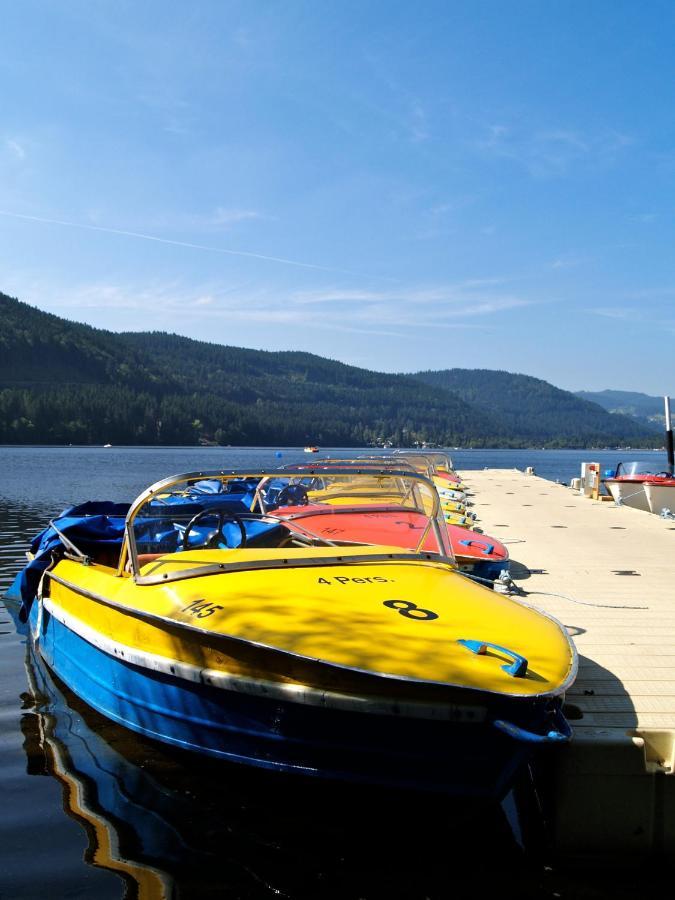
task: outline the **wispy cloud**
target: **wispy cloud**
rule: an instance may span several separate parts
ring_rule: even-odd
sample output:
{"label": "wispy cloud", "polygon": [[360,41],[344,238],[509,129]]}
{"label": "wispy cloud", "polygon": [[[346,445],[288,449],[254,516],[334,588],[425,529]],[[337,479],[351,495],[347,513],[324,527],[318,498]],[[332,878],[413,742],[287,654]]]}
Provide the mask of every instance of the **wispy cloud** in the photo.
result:
{"label": "wispy cloud", "polygon": [[611,164],[620,151],[632,144],[632,139],[627,135],[614,131],[587,133],[572,129],[558,128],[538,130],[532,130],[499,123],[485,126],[483,134],[475,143],[476,149],[487,157],[509,160],[525,168],[534,177],[557,177],[565,175],[578,164]]}
{"label": "wispy cloud", "polygon": [[211,216],[207,218],[207,224],[217,226],[224,225],[228,225],[243,221],[260,219],[264,216],[259,212],[254,210],[236,209],[229,209],[222,207],[218,207]]}
{"label": "wispy cloud", "polygon": [[237,250],[182,241],[126,230],[97,225],[73,222],[17,213],[0,209],[0,216],[45,224],[105,233],[191,249],[226,255],[248,258],[301,268],[334,272],[345,271],[339,269],[306,262],[268,255],[250,251]]}
{"label": "wispy cloud", "polygon": [[[476,323],[489,317],[530,305],[530,299],[494,290],[494,279],[477,279],[447,286],[421,287],[380,291],[358,288],[321,287],[311,290],[285,290],[247,285],[211,286],[193,289],[177,283],[153,284],[138,288],[126,285],[96,283],[51,295],[50,309],[72,314],[89,310],[138,311],[135,320],[139,328],[151,327],[152,316],[160,309],[163,318],[174,316],[184,317],[187,309],[192,320],[289,326],[401,337],[416,329],[461,329],[478,327]],[[143,312],[148,320],[143,324]]]}
{"label": "wispy cloud", "polygon": [[[246,208],[218,206],[214,209],[206,212],[189,212],[160,215],[145,221],[141,227],[160,229],[186,229],[212,231],[217,230],[228,230],[241,223],[259,221],[269,221],[274,217],[260,211]],[[93,224],[98,224],[98,216],[92,219]]]}
{"label": "wispy cloud", "polygon": [[14,138],[4,138],[4,146],[11,157],[18,161],[23,161],[26,157],[26,151],[24,145]]}
{"label": "wispy cloud", "polygon": [[573,268],[583,264],[586,260],[584,258],[577,256],[562,256],[555,259],[551,264],[551,269],[561,270]]}
{"label": "wispy cloud", "polygon": [[417,100],[413,100],[411,104],[409,120],[410,138],[413,143],[420,143],[429,139],[430,135],[427,119],[427,115],[425,110],[421,103]]}
{"label": "wispy cloud", "polygon": [[430,110],[433,110],[434,100],[427,95],[421,96],[411,90],[409,86],[400,80],[397,69],[391,66],[387,57],[371,49],[364,54],[363,60],[367,67],[371,80],[382,89],[375,100],[372,94],[361,93],[353,99],[371,114],[392,124],[396,138],[414,144],[421,144],[429,141],[432,135]]}
{"label": "wispy cloud", "polygon": [[675,295],[675,286],[664,285],[659,287],[647,288],[628,292],[623,295],[625,299],[642,301],[645,300],[658,300],[670,301]]}
{"label": "wispy cloud", "polygon": [[625,323],[629,328],[653,329],[658,334],[664,333],[675,334],[675,317],[672,312],[672,305],[669,304],[660,308],[658,304],[638,307],[595,307],[585,311],[601,317]]}
{"label": "wispy cloud", "polygon": [[587,312],[606,318],[621,320],[630,320],[634,321],[642,319],[642,314],[640,310],[624,307],[598,307],[588,309]]}

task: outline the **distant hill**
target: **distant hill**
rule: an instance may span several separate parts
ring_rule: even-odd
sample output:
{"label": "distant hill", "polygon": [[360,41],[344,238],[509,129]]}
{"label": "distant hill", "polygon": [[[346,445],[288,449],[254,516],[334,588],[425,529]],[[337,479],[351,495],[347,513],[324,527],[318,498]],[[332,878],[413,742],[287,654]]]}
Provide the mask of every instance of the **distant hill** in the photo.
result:
{"label": "distant hill", "polygon": [[615,445],[652,446],[654,435],[631,419],[614,415],[537,379],[501,372],[458,370],[401,375],[377,373],[304,352],[269,352],[207,343],[165,333],[115,333],[55,317],[0,292],[0,443],[73,443],[192,444],[207,442],[226,444],[366,446],[387,441],[402,447],[422,440],[444,446],[574,446]]}
{"label": "distant hill", "polygon": [[455,396],[436,391],[408,377],[375,373],[306,353],[259,351],[211,344],[164,333],[118,334],[67,321],[0,293],[0,442],[190,444],[205,440],[226,444],[316,444],[365,446],[385,439],[403,445],[425,440],[455,446],[475,434],[478,441],[498,438],[499,425]]}
{"label": "distant hill", "polygon": [[576,396],[600,405],[611,413],[616,413],[636,418],[644,424],[657,430],[663,430],[665,417],[663,397],[652,396],[638,392],[611,390],[604,390],[597,392],[590,392],[582,391],[576,392]]}
{"label": "distant hill", "polygon": [[548,446],[595,446],[631,444],[637,446],[642,444],[653,445],[653,436],[646,427],[625,416],[610,415],[604,408],[551,385],[546,381],[529,376],[494,370],[451,369],[415,373],[415,378],[431,386],[451,392],[474,407],[499,420],[507,434]]}

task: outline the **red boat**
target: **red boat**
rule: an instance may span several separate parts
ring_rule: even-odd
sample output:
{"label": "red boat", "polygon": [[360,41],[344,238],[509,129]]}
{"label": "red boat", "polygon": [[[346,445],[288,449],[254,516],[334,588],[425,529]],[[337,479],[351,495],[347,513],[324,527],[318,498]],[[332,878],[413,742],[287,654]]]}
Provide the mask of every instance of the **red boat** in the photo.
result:
{"label": "red boat", "polygon": [[[295,528],[299,525],[306,529],[308,537],[315,535],[338,543],[347,536],[350,542],[362,542],[412,549],[417,547],[428,519],[424,514],[401,508],[384,512],[381,505],[374,505],[371,510],[367,505],[349,506],[330,506],[318,503],[310,503],[305,505],[279,507],[268,514],[293,521]],[[481,579],[492,581],[498,578],[501,572],[509,568],[509,554],[505,546],[498,540],[462,527],[446,523],[447,543],[443,548],[444,553],[455,557],[460,569]],[[423,550],[438,552],[437,541],[434,533],[429,533],[422,546]]]}

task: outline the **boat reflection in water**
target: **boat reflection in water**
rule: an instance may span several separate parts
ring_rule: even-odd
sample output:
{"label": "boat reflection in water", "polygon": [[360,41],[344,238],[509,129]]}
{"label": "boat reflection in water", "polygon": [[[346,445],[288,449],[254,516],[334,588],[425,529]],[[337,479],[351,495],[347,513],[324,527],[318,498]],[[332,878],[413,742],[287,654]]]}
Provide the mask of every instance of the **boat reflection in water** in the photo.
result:
{"label": "boat reflection in water", "polygon": [[[117,873],[125,883],[124,897],[146,900],[168,900],[174,896],[174,878],[159,867],[143,860],[159,854],[152,852],[161,847],[161,854],[172,853],[181,839],[162,817],[144,806],[130,788],[128,763],[82,720],[77,709],[69,706],[60,688],[54,681],[29,643],[26,649],[26,668],[29,692],[23,703],[34,715],[23,715],[22,727],[29,774],[50,774],[62,783],[64,810],[85,829],[89,842],[85,860],[90,864]],[[138,846],[121,846],[128,823],[133,823],[135,835],[144,836]]]}
{"label": "boat reflection in water", "polygon": [[52,675],[28,641],[25,655],[29,690],[22,726],[29,773],[55,776],[63,784],[64,810],[85,829],[89,844],[84,860],[121,876],[120,896],[128,900],[172,900],[224,898],[417,898],[446,896],[449,886],[472,885],[478,863],[486,852],[514,888],[530,888],[539,874],[523,866],[524,856],[502,807],[449,806],[446,797],[419,796],[370,787],[362,789],[248,769],[176,750],[129,732],[93,711]]}

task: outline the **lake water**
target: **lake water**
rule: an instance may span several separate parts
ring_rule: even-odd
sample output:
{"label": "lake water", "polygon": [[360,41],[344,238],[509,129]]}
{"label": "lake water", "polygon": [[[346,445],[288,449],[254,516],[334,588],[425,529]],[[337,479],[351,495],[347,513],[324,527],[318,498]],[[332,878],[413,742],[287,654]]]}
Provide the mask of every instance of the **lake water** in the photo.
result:
{"label": "lake water", "polygon": [[[646,892],[653,874],[577,873],[554,865],[538,840],[538,819],[528,813],[518,821],[510,803],[475,816],[436,799],[319,784],[210,762],[154,744],[100,717],[48,674],[15,624],[16,608],[0,605],[0,898],[102,898],[196,900],[215,898],[330,898],[335,900],[473,897],[492,891],[502,897],[632,897]],[[0,448],[0,596],[22,566],[28,542],[61,508],[90,499],[131,500],[152,481],[176,472],[239,467],[270,467],[309,460],[301,450],[232,448]],[[578,474],[581,460],[597,461],[609,469],[621,459],[640,458],[657,469],[663,467],[663,454],[561,451],[458,451],[452,455],[458,469],[533,466],[541,476],[565,482]],[[347,457],[364,451],[340,450],[329,455]]]}

